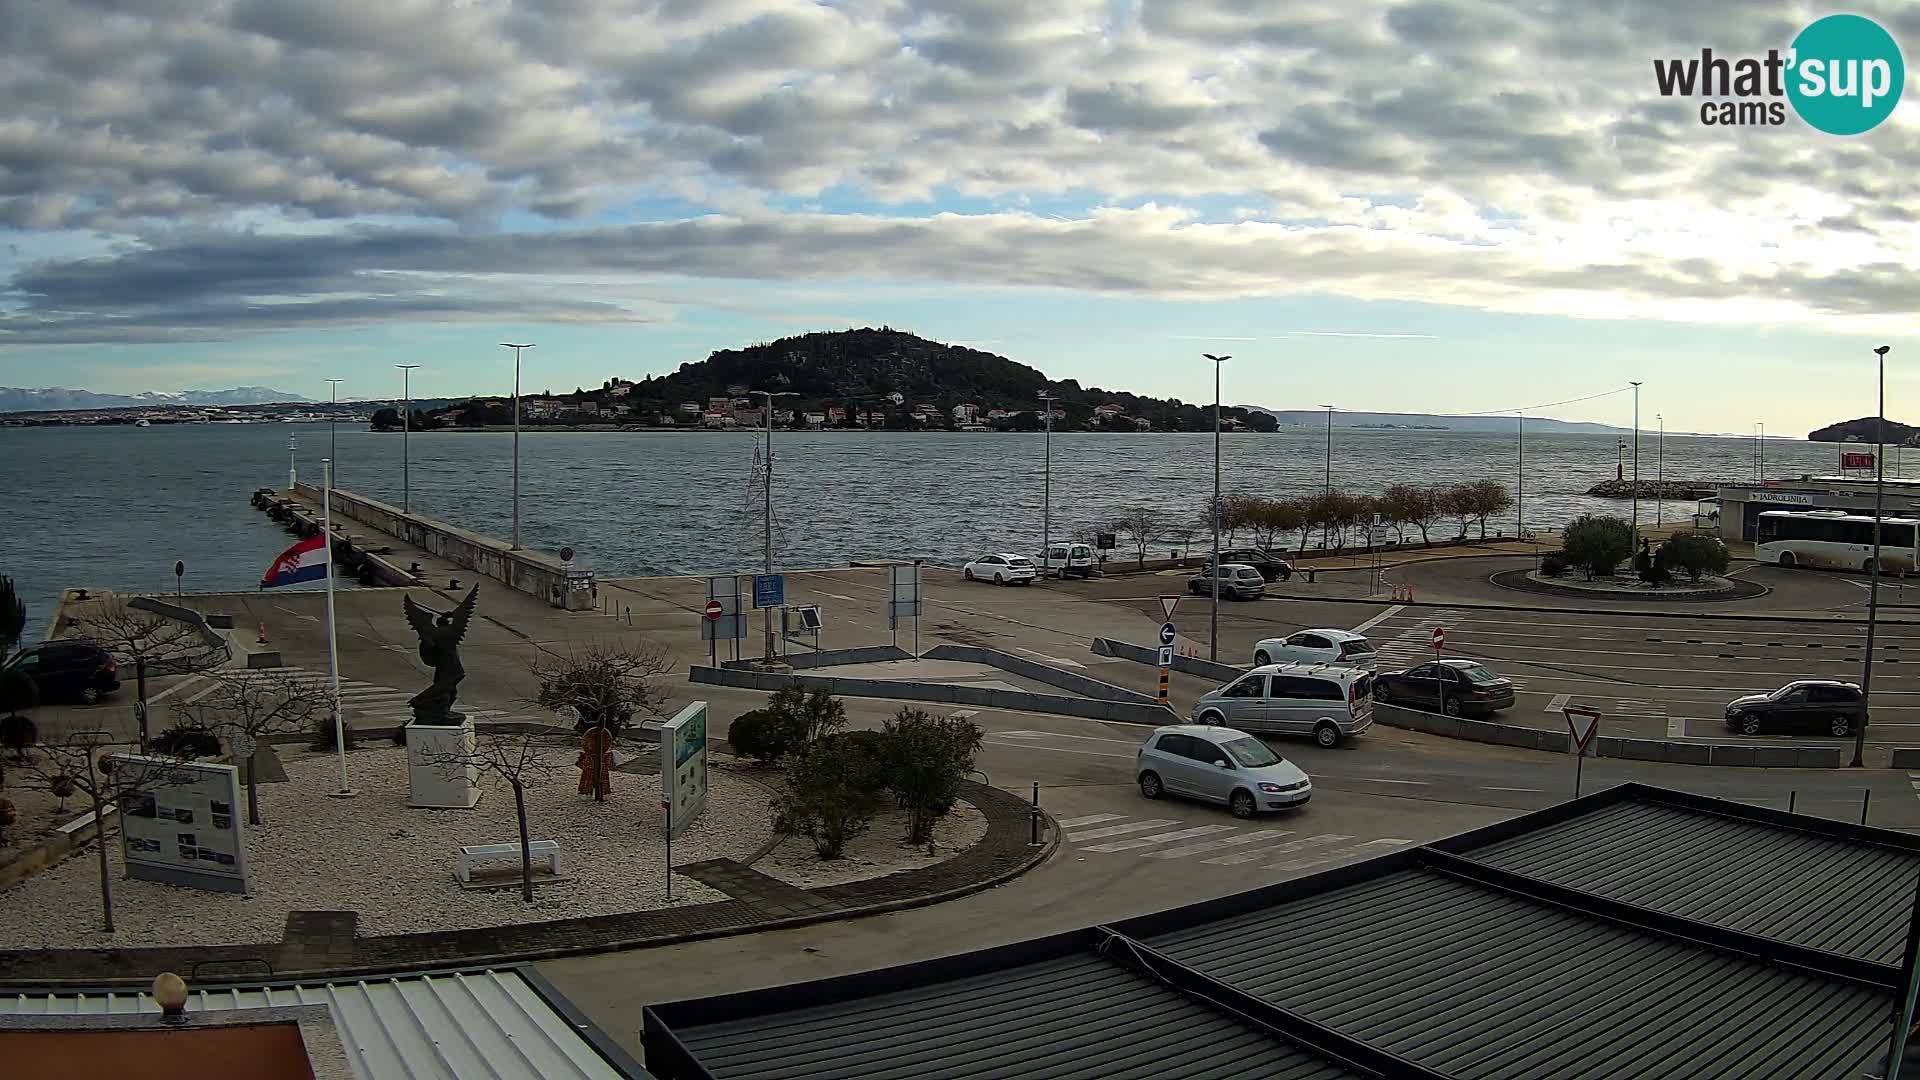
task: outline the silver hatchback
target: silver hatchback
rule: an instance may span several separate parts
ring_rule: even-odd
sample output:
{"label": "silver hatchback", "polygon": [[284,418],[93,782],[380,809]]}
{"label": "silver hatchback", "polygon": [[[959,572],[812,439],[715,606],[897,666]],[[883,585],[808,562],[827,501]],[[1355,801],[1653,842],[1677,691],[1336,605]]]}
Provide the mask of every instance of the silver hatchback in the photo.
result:
{"label": "silver hatchback", "polygon": [[1289,809],[1305,805],[1312,796],[1311,781],[1302,770],[1278,755],[1252,735],[1231,728],[1203,725],[1175,725],[1157,728],[1136,753],[1136,776],[1142,796],[1153,800],[1171,794],[1227,805],[1236,817],[1250,818],[1262,811]]}

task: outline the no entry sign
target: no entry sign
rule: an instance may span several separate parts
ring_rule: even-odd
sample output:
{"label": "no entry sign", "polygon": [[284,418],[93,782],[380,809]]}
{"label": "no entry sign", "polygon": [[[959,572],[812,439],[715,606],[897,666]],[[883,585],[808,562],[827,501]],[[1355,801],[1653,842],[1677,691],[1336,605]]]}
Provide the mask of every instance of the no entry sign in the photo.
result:
{"label": "no entry sign", "polygon": [[723,612],[723,607],[718,600],[709,600],[705,606],[704,611],[705,618],[711,621],[717,621],[721,616]]}
{"label": "no entry sign", "polygon": [[1436,652],[1443,648],[1445,640],[1445,634],[1443,628],[1437,626],[1432,629],[1432,646]]}

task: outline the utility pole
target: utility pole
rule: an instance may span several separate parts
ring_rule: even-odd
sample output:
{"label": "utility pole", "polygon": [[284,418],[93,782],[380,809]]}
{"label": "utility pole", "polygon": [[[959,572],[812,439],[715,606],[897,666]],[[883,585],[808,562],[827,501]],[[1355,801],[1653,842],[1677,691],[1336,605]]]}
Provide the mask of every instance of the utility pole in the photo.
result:
{"label": "utility pole", "polygon": [[[766,398],[766,452],[763,501],[764,529],[764,574],[771,576],[773,570],[772,547],[772,513],[771,494],[773,483],[774,452],[772,447],[773,415],[773,402],[776,397],[794,396],[793,392],[755,391]],[[774,630],[772,624],[772,607],[763,608],[765,647],[763,664],[770,667],[774,659]]]}
{"label": "utility pole", "polygon": [[1525,537],[1524,521],[1524,410],[1517,412],[1518,451],[1516,505],[1516,541]]}
{"label": "utility pole", "polygon": [[410,452],[409,448],[411,403],[410,390],[410,371],[421,366],[417,364],[400,364],[395,366],[403,371],[403,393],[405,404],[402,412],[403,426],[403,513],[410,513]]}
{"label": "utility pole", "polygon": [[1211,589],[1211,605],[1209,643],[1211,660],[1218,662],[1218,623],[1220,588],[1220,532],[1222,508],[1221,501],[1221,367],[1232,356],[1207,354],[1201,354],[1215,363],[1214,444],[1214,494],[1210,512],[1212,524],[1212,557],[1210,565]]}
{"label": "utility pole", "polygon": [[1639,389],[1642,383],[1638,381],[1632,381],[1634,404],[1634,418],[1632,460],[1632,530],[1634,555],[1638,555],[1640,548],[1640,539],[1638,527],[1639,494],[1638,457],[1640,432]]}
{"label": "utility pole", "polygon": [[512,523],[511,550],[520,550],[519,477],[519,450],[521,427],[520,379],[521,369],[521,350],[535,346],[531,343],[523,344],[499,343],[504,347],[514,350],[513,434],[512,453]]}
{"label": "utility pole", "polygon": [[[1038,396],[1044,409],[1045,441],[1043,479],[1043,555],[1042,578],[1050,576],[1050,484],[1052,407],[1055,397],[1044,392]],[[1062,581],[1066,579],[1066,567],[1062,566]]]}
{"label": "utility pole", "polygon": [[1891,347],[1883,345],[1874,349],[1878,359],[1878,403],[1876,415],[1876,442],[1881,444],[1875,456],[1876,478],[1872,559],[1869,566],[1869,606],[1861,685],[1862,697],[1862,717],[1856,733],[1851,767],[1862,768],[1865,733],[1870,714],[1870,691],[1877,612],[1877,603],[1881,566],[1882,521],[1884,501],[1885,357]]}
{"label": "utility pole", "polygon": [[1659,425],[1659,434],[1657,444],[1657,486],[1658,490],[1656,494],[1656,527],[1663,527],[1664,495],[1664,419],[1663,414],[1656,414],[1656,419]]}
{"label": "utility pole", "polygon": [[1764,445],[1765,435],[1764,422],[1757,422],[1758,437],[1756,442],[1759,478],[1761,485],[1765,484],[1765,449]]}
{"label": "utility pole", "polygon": [[[1324,494],[1330,497],[1333,492],[1331,480],[1331,455],[1334,405],[1323,405],[1319,406],[1326,410],[1325,469]],[[1330,525],[1323,525],[1322,548],[1326,547],[1330,538]]]}
{"label": "utility pole", "polygon": [[337,480],[337,436],[336,429],[337,417],[338,385],[344,380],[336,378],[328,378],[324,380],[331,384],[331,406],[329,414],[329,447],[332,479]]}

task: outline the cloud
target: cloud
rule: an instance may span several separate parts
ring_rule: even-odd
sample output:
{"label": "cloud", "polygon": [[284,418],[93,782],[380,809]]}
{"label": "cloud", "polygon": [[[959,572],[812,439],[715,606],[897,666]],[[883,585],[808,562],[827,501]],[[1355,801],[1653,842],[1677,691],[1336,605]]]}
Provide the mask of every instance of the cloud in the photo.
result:
{"label": "cloud", "polygon": [[[1863,317],[1905,327],[1920,257],[1920,102],[1869,135],[1841,141],[1804,128],[1703,128],[1692,105],[1654,95],[1653,58],[1782,47],[1806,17],[1797,5],[1339,0],[1317,2],[1030,0],[660,0],[656,2],[344,0],[314,6],[258,0],[83,1],[0,0],[0,225],[21,237],[0,292],[0,342],[195,340],[305,326],[462,321],[510,306],[517,321],[625,322],[673,317],[649,283],[661,276],[824,282],[855,277],[982,287],[1044,287],[1181,299],[1324,294],[1548,314],[1852,327]],[[624,208],[672,198],[712,210],[677,220],[636,220]],[[1920,37],[1920,15],[1881,0],[1857,9]],[[101,259],[70,258],[74,234],[118,251]],[[1184,204],[1234,207],[1230,223],[1209,222]],[[777,213],[794,199],[855,209]]]}

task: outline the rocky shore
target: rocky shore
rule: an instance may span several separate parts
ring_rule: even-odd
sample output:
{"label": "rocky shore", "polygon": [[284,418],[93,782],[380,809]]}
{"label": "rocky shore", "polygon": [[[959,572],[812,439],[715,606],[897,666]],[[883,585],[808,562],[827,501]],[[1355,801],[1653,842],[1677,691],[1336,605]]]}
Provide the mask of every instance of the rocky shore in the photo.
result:
{"label": "rocky shore", "polygon": [[1595,497],[1627,499],[1636,497],[1680,500],[1713,497],[1717,490],[1715,486],[1693,481],[1664,481],[1643,479],[1639,481],[1625,480],[1604,481],[1589,488],[1585,494]]}

